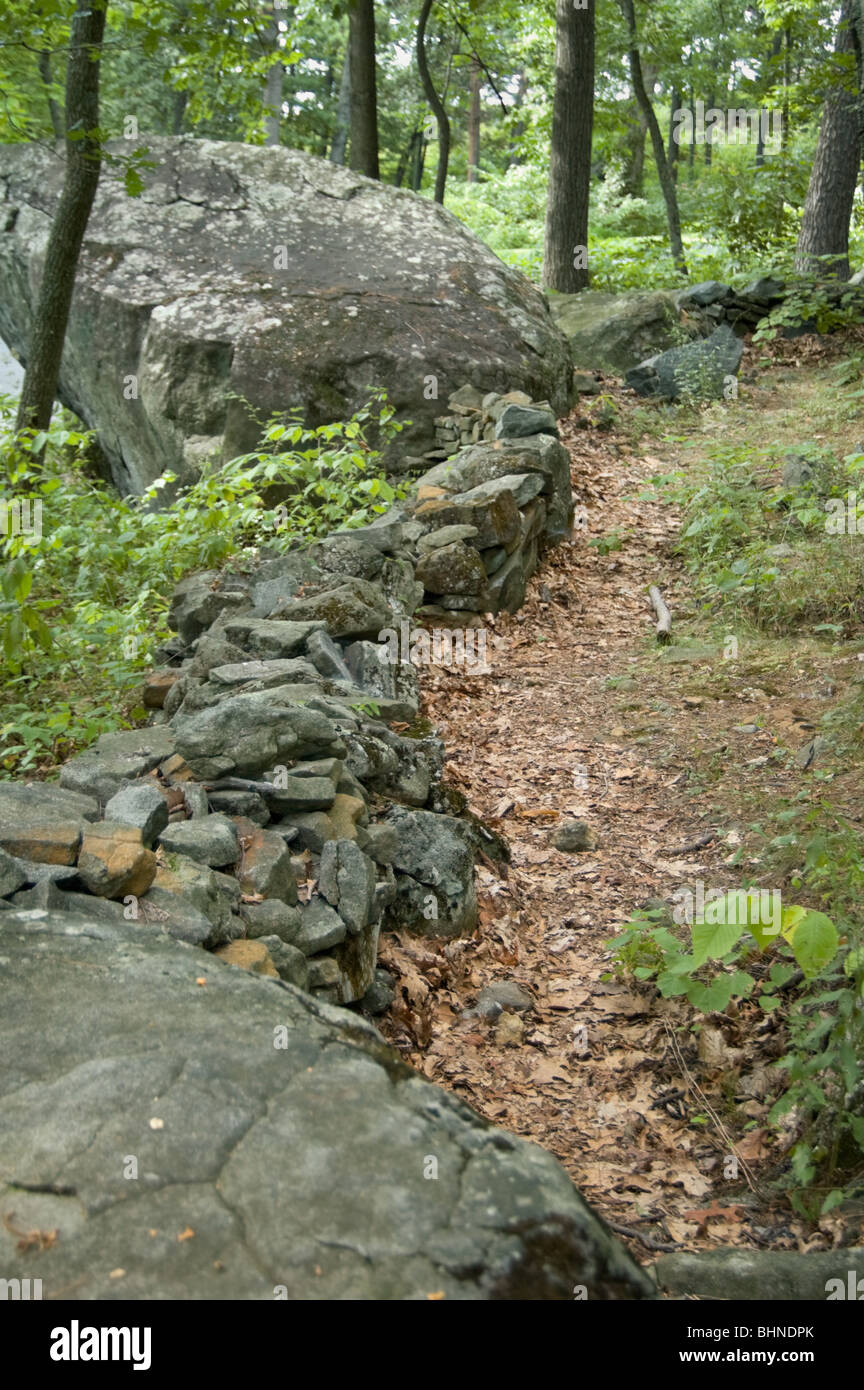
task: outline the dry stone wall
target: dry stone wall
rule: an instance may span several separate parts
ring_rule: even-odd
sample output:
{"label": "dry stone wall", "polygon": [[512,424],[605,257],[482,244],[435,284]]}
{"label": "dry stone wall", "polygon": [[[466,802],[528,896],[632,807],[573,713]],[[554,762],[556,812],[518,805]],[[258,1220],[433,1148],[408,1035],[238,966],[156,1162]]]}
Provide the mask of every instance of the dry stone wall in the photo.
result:
{"label": "dry stone wall", "polygon": [[543,547],[568,535],[573,520],[569,464],[550,406],[518,392],[484,395],[467,386],[447,406],[459,429],[405,498],[368,526],[339,531],[316,543],[263,555],[252,571],[194,573],[178,585],[170,612],[173,638],[146,687],[153,718],[147,728],[105,735],[62,769],[59,786],[0,784],[0,898],[5,906],[91,913],[214,951],[229,963],[297,985],[327,1003],[381,1009],[390,1001],[389,979],[376,965],[380,931],[395,928],[444,937],[471,933],[478,919],[473,873],[476,854],[506,857],[506,845],[469,815],[441,781],[445,748],[419,717],[418,665],[461,662],[475,674],[489,670],[484,615],[518,610]]}

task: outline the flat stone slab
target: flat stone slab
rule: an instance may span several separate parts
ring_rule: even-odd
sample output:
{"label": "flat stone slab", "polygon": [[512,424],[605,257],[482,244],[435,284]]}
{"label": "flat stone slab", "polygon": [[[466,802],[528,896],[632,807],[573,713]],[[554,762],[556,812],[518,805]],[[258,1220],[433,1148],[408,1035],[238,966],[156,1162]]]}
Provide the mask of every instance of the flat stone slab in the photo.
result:
{"label": "flat stone slab", "polygon": [[[577,1284],[593,1299],[652,1298],[654,1285],[593,1214],[553,1156],[486,1123],[461,1102],[410,1071],[372,1028],[350,1012],[321,1005],[280,980],[257,977],[152,930],[37,910],[0,915],[0,1247],[4,1278],[42,1278],[44,1298],[76,1300],[153,1299],[450,1300],[517,1299],[572,1300]],[[58,1230],[50,1249],[22,1251],[1,1218],[12,1214],[17,1229]]]}

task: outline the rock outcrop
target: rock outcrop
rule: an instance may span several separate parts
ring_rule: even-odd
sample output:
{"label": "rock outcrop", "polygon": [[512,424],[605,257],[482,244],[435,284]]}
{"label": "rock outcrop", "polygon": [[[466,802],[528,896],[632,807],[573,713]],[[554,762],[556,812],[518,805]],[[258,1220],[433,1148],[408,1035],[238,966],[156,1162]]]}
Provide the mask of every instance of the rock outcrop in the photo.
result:
{"label": "rock outcrop", "polygon": [[[638,1299],[654,1297],[654,1286],[585,1203],[553,1156],[488,1124],[463,1104],[406,1068],[370,1025],[344,1011],[326,1008],[279,979],[248,974],[151,929],[38,910],[0,912],[0,1053],[0,1266],[6,1279],[41,1278],[43,1299],[383,1300]],[[54,1233],[43,1245],[18,1239],[20,1231]]]}
{"label": "rock outcrop", "polygon": [[[298,407],[310,425],[347,418],[366,401],[371,387],[385,387],[400,416],[415,422],[404,436],[420,455],[432,442],[437,403],[468,378],[500,391],[516,386],[564,413],[569,402],[571,366],[566,342],[553,323],[544,297],[437,204],[297,151],[200,140],[146,137],[153,170],[145,171],[143,195],[131,199],[109,167],[105,168],[83,246],[61,370],[60,398],[96,430],[120,491],[137,494],[166,469],[190,477],[207,456],[232,457],[255,448],[261,431],[241,402],[247,400],[261,416]],[[62,183],[63,157],[39,144],[0,148],[0,333],[21,360],[25,359],[49,225]],[[132,145],[111,142],[109,150],[131,153]]]}

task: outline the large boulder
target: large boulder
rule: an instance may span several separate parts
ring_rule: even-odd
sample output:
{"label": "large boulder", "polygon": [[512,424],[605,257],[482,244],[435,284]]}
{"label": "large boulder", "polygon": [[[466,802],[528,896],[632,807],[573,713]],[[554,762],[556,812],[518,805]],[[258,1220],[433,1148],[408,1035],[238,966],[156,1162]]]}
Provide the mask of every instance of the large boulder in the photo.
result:
{"label": "large boulder", "polygon": [[707,338],[655,355],[626,373],[625,383],[638,394],[674,400],[686,397],[697,399],[722,399],[729,384],[739,369],[744,345],[729,324],[724,322]]}
{"label": "large boulder", "polygon": [[[570,363],[566,342],[554,326],[544,297],[434,201],[383,184],[298,151],[195,139],[146,137],[154,169],[145,172],[143,195],[131,199],[109,167],[104,172],[85,238],[61,367],[60,397],[97,431],[119,489],[136,494],[168,467],[187,477],[211,454],[237,455],[255,447],[260,429],[242,403],[247,400],[261,416],[299,406],[311,425],[347,417],[367,399],[370,386],[384,386],[400,414],[415,423],[400,439],[429,447],[440,405],[428,388],[433,376],[441,400],[467,379],[490,391],[519,387],[564,413],[569,405]],[[5,191],[0,238],[0,335],[25,362],[49,229],[65,167],[60,148],[21,144],[0,148],[0,177]],[[133,143],[109,142],[113,153],[132,153]]]}
{"label": "large boulder", "polygon": [[550,296],[552,318],[568,339],[576,366],[622,374],[646,357],[677,345],[699,331],[682,312],[672,291],[656,290],[649,291],[636,290],[617,293],[584,290],[577,294],[555,294]]}
{"label": "large boulder", "polygon": [[[133,924],[10,910],[0,915],[3,1002],[0,1027],[0,1219],[0,1263],[7,1278],[41,1278],[44,1297],[78,1300],[476,1300],[623,1300],[654,1297],[654,1286],[590,1209],[553,1156],[484,1122],[462,1102],[412,1072],[359,1016],[316,1002],[280,979],[244,970]],[[60,1231],[44,1248],[17,1238],[20,1231]]]}

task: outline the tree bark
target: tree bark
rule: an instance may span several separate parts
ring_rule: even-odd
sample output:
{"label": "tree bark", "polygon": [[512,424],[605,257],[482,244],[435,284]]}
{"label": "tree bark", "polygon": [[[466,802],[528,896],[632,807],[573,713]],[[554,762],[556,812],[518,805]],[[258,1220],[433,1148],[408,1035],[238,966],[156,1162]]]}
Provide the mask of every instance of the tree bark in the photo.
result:
{"label": "tree bark", "polygon": [[681,92],[673,89],[671,97],[669,136],[667,148],[667,159],[673,181],[677,183],[678,169],[678,163],[680,152],[680,145],[673,139],[676,126],[675,112],[681,109],[681,105],[683,98]]}
{"label": "tree bark", "polygon": [[425,31],[434,0],[423,0],[418,23],[416,45],[418,67],[424,92],[436,119],[438,130],[438,142],[439,146],[434,197],[436,202],[443,204],[446,185],[451,136],[449,119],[445,108],[435,88],[429,69],[425,51]]}
{"label": "tree bark", "polygon": [[350,168],[375,179],[380,179],[377,115],[377,93],[374,0],[350,0],[349,11],[350,96]]}
{"label": "tree bark", "polygon": [[63,125],[59,104],[51,93],[52,82],[51,57],[49,50],[42,50],[38,56],[38,68],[42,82],[46,90],[46,97],[55,141],[62,139],[64,134]]}
{"label": "tree bark", "polygon": [[666,156],[662,134],[644,81],[636,28],[634,0],[618,0],[628,31],[628,58],[634,95],[644,113],[651,140],[658,176],[665,202],[671,252],[677,269],[683,274],[687,274],[681,231],[680,216],[674,180]]}
{"label": "tree bark", "polygon": [[336,128],[330,153],[330,162],[339,165],[344,165],[345,161],[351,115],[351,80],[350,41],[347,46],[341,76],[337,107]]}
{"label": "tree bark", "polygon": [[475,56],[470,63],[470,95],[468,119],[467,162],[466,181],[470,183],[476,182],[479,168],[480,131],[481,115],[481,71],[479,62]]}
{"label": "tree bark", "polygon": [[[278,60],[268,70],[262,94],[262,100],[265,111],[265,145],[270,146],[278,146],[281,142],[280,132],[283,88],[283,64]],[[273,5],[269,4],[265,6],[266,13],[265,42],[274,52],[278,54],[279,42],[279,24]]]}
{"label": "tree bark", "polygon": [[[859,95],[856,63],[854,69],[854,91],[846,70],[827,95],[796,249],[795,268],[800,273],[815,273],[845,281],[849,279],[849,227],[858,175],[860,155],[859,130]],[[854,54],[854,31],[859,0],[843,0],[835,48],[837,54]],[[832,256],[840,258],[829,262],[822,262],[819,257]]]}
{"label": "tree bark", "polygon": [[587,262],[588,218],[594,95],[595,3],[589,0],[584,9],[575,9],[571,0],[556,0],[556,33],[555,78],[548,192],[545,226],[543,273],[544,287],[563,292],[576,292],[587,287],[589,280]]}
{"label": "tree bark", "polygon": [[53,408],[78,259],[101,172],[101,147],[98,133],[100,64],[107,5],[99,0],[77,0],[71,23],[65,91],[66,166],[63,188],[49,234],[37,304],[27,352],[27,361],[15,428],[48,429]]}

